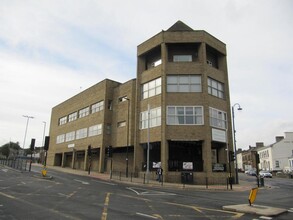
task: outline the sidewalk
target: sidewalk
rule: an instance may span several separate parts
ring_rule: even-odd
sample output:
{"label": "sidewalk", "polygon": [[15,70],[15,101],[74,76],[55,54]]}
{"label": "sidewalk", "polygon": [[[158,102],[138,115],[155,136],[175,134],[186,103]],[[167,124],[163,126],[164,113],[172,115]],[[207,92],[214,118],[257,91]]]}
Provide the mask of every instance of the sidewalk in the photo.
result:
{"label": "sidewalk", "polygon": [[[67,168],[52,166],[47,166],[48,170],[48,175],[50,175],[50,169],[66,173],[76,174],[82,176],[88,176],[106,181],[115,182],[121,182],[129,184],[137,185],[141,185],[141,186],[145,185],[153,187],[176,188],[180,189],[199,190],[216,190],[233,191],[250,191],[251,189],[256,187],[256,183],[253,183],[239,180],[239,184],[233,184],[232,189],[231,190],[229,184],[228,190],[226,185],[197,185],[191,184],[175,183],[171,183],[167,182],[159,183],[158,181],[152,180],[147,181],[142,178],[135,178],[130,176],[127,178],[123,176],[112,175],[112,179],[110,179],[110,174],[106,173],[100,173],[92,171],[88,175],[88,171],[72,169],[73,168]],[[34,166],[42,167],[42,164],[31,164]]]}

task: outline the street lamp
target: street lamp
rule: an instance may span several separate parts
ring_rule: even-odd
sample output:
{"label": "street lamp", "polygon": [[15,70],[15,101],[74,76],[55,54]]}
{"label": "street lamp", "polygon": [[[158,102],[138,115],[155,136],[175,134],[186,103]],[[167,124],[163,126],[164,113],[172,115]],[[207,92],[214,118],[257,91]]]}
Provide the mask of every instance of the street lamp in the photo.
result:
{"label": "street lamp", "polygon": [[241,111],[242,109],[239,103],[237,103],[233,105],[232,108],[232,115],[233,131],[234,146],[235,158],[235,178],[236,184],[239,184],[238,173],[237,155],[236,142],[235,132],[236,133],[234,118],[234,107],[236,106],[238,107],[237,110]]}
{"label": "street lamp", "polygon": [[23,115],[23,117],[27,118],[27,121],[26,126],[24,139],[23,146],[23,150],[24,150],[26,138],[27,132],[28,127],[29,119],[33,119],[35,117],[31,116]]}
{"label": "street lamp", "polygon": [[[44,126],[43,135],[43,148],[45,146],[45,133],[46,127],[46,123],[47,122],[43,121]],[[46,154],[45,150],[43,149],[44,154],[45,154]],[[44,159],[43,156],[42,158]],[[43,155],[45,156],[47,155],[45,155]]]}
{"label": "street lamp", "polygon": [[129,138],[129,117],[130,103],[130,99],[126,97],[123,99],[127,100],[128,104],[127,115],[127,144],[126,159],[126,179],[128,176],[128,168],[129,164],[128,159],[128,154]]}

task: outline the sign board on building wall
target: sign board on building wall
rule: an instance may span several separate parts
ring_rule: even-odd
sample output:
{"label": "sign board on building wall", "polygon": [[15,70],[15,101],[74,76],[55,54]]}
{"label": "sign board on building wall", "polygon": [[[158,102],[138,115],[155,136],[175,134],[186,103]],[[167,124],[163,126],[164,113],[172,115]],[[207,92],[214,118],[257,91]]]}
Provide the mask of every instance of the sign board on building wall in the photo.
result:
{"label": "sign board on building wall", "polygon": [[70,144],[69,143],[68,148],[72,148],[76,145],[73,144]]}
{"label": "sign board on building wall", "polygon": [[226,131],[224,130],[216,129],[212,128],[212,141],[214,141],[226,143]]}
{"label": "sign board on building wall", "polygon": [[193,162],[183,162],[183,170],[193,170]]}

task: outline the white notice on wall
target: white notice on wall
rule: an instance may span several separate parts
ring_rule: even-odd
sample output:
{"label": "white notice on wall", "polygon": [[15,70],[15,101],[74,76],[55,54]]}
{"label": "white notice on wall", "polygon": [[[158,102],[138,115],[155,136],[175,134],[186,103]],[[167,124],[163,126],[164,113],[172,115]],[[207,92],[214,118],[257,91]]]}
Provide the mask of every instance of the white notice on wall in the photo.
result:
{"label": "white notice on wall", "polygon": [[221,130],[212,128],[212,140],[215,141],[226,143],[226,132],[225,130]]}

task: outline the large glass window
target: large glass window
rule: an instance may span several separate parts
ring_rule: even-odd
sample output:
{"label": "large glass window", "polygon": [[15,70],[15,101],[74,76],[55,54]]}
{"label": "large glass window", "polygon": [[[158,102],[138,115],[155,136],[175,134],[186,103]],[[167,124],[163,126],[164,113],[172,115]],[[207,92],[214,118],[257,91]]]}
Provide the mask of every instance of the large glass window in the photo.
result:
{"label": "large glass window", "polygon": [[79,118],[85,117],[85,116],[89,115],[89,107],[86,107],[86,108],[79,110]]}
{"label": "large glass window", "polygon": [[58,135],[56,139],[56,142],[57,144],[62,143],[65,141],[65,135],[63,134],[59,135]]}
{"label": "large glass window", "polygon": [[227,116],[226,112],[213,108],[209,108],[210,120],[210,126],[219,128],[226,129],[227,117]]}
{"label": "large glass window", "polygon": [[201,80],[201,76],[199,75],[169,75],[171,76],[167,76],[167,92],[200,92],[202,91]]}
{"label": "large glass window", "polygon": [[93,113],[101,111],[104,109],[104,101],[99,101],[101,102],[96,103],[91,106],[91,113]]}
{"label": "large glass window", "polygon": [[68,116],[68,120],[69,122],[73,121],[77,119],[77,112],[75,112],[73,113]]}
{"label": "large glass window", "polygon": [[71,141],[75,139],[75,131],[71,131],[73,132],[66,133],[66,139],[65,137],[66,141],[66,142]]}
{"label": "large glass window", "polygon": [[173,62],[192,62],[192,55],[174,55],[173,58]]}
{"label": "large glass window", "polygon": [[225,99],[224,98],[224,84],[220,82],[210,78],[208,78],[208,93],[219,98]]}
{"label": "large glass window", "polygon": [[158,78],[142,85],[142,99],[145,99],[156,95],[161,94],[161,78]]}
{"label": "large glass window", "polygon": [[203,123],[203,107],[201,106],[167,106],[167,125],[202,125]]}
{"label": "large glass window", "polygon": [[59,119],[59,125],[62,125],[67,123],[67,116],[65,116]]}
{"label": "large glass window", "polygon": [[80,139],[88,137],[87,136],[87,128],[82,128],[84,129],[80,129],[76,131],[76,139]]}
{"label": "large glass window", "polygon": [[[161,124],[161,107],[157,107],[159,108],[150,109],[150,110],[149,114],[148,111],[141,112],[140,117],[140,129],[144,129],[148,128],[148,121],[151,121],[150,122],[150,128],[153,127],[160,126]],[[148,115],[150,115],[150,119],[148,120]]]}
{"label": "large glass window", "polygon": [[89,132],[88,136],[90,136],[88,137],[102,134],[102,124],[99,124],[89,127]]}

